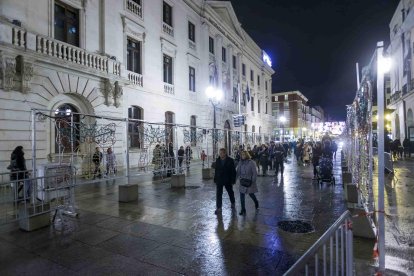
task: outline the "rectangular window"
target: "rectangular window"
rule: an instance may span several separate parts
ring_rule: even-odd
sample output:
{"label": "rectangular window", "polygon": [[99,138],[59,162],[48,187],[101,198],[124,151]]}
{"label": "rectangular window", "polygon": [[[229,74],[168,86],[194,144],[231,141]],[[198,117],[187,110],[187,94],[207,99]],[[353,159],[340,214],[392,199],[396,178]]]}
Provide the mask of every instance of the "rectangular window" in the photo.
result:
{"label": "rectangular window", "polygon": [[224,47],[222,47],[222,61],[225,62],[226,62],[226,48]]}
{"label": "rectangular window", "polygon": [[[133,148],[143,148],[144,143],[143,136],[144,131],[143,127],[143,122],[139,121],[130,120],[128,126],[128,130],[130,141],[130,147]],[[135,106],[133,106],[128,108],[128,118],[131,119],[139,120],[143,120],[143,109],[139,107]]]}
{"label": "rectangular window", "polygon": [[257,79],[257,85],[260,86],[260,77],[258,74]]}
{"label": "rectangular window", "polygon": [[214,54],[214,39],[211,37],[209,37],[209,52],[212,54]]}
{"label": "rectangular window", "polygon": [[251,111],[254,111],[254,97],[251,97]]}
{"label": "rectangular window", "polygon": [[265,89],[267,92],[268,88],[268,81],[265,81]]}
{"label": "rectangular window", "polygon": [[195,25],[193,23],[189,22],[188,23],[188,36],[189,40],[190,40],[194,42],[195,42]]}
{"label": "rectangular window", "polygon": [[235,55],[233,55],[232,58],[232,65],[233,69],[237,69],[237,60]]}
{"label": "rectangular window", "polygon": [[250,72],[250,80],[253,81],[254,81],[254,72],[252,69]]}
{"label": "rectangular window", "polygon": [[172,77],[173,69],[173,62],[172,57],[169,56],[164,54],[163,57],[163,81],[166,83],[173,84],[173,75]]}
{"label": "rectangular window", "polygon": [[62,3],[56,1],[54,8],[54,38],[61,41],[75,46],[79,46],[79,11],[69,6]]}
{"label": "rectangular window", "polygon": [[258,111],[256,112],[260,113],[261,111],[261,107],[260,109],[261,106],[260,105],[261,103],[259,99],[258,102]]}
{"label": "rectangular window", "polygon": [[172,27],[172,7],[166,3],[164,1],[163,3],[163,22]]}
{"label": "rectangular window", "polygon": [[246,67],[244,63],[242,65],[242,75],[245,76],[246,76]]}
{"label": "rectangular window", "polygon": [[138,42],[129,38],[127,40],[127,70],[140,74],[142,74],[141,67],[141,42]]}
{"label": "rectangular window", "polygon": [[265,114],[268,114],[268,104],[266,101],[265,106]]}
{"label": "rectangular window", "polygon": [[288,101],[288,94],[284,95],[284,100],[287,101]]}
{"label": "rectangular window", "polygon": [[196,91],[195,88],[195,68],[194,68],[190,66],[189,69],[189,90],[194,92]]}

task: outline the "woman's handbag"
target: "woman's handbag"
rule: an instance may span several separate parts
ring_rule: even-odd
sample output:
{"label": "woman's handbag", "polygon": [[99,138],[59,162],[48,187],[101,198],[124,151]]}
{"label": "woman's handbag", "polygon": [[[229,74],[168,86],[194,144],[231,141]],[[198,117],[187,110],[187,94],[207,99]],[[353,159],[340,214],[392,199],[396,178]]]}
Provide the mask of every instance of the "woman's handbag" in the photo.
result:
{"label": "woman's handbag", "polygon": [[252,179],[242,178],[240,178],[240,185],[244,187],[250,187],[252,184]]}

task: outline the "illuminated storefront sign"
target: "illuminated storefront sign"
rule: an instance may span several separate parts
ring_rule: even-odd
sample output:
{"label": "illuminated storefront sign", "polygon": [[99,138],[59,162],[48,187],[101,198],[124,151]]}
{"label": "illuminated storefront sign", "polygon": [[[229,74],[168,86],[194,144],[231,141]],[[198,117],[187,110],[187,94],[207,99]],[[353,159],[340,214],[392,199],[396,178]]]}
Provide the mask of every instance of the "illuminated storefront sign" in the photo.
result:
{"label": "illuminated storefront sign", "polygon": [[262,51],[262,58],[265,63],[270,67],[272,66],[272,62],[268,54],[264,51]]}

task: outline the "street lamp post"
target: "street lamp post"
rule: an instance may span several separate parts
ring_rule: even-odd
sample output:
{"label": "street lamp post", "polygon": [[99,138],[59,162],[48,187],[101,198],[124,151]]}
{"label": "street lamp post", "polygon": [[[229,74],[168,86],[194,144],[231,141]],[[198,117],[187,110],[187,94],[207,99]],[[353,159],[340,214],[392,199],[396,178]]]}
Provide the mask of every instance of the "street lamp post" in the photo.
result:
{"label": "street lamp post", "polygon": [[383,53],[384,51],[384,44],[382,41],[377,43],[377,95],[378,117],[377,125],[378,141],[378,213],[378,241],[379,263],[379,272],[385,272],[385,230],[384,207],[384,171],[385,167],[384,154],[384,118],[384,74],[390,70],[391,62],[389,58],[385,58]]}
{"label": "street lamp post", "polygon": [[284,125],[286,121],[286,118],[283,116],[282,115],[279,119],[279,120],[281,124],[282,132],[281,136],[282,134],[281,139],[282,137],[281,142],[284,143]]}
{"label": "street lamp post", "polygon": [[215,159],[217,156],[217,131],[216,112],[216,108],[220,101],[222,97],[222,91],[212,86],[208,86],[210,87],[207,87],[205,92],[209,100],[213,107],[213,158]]}

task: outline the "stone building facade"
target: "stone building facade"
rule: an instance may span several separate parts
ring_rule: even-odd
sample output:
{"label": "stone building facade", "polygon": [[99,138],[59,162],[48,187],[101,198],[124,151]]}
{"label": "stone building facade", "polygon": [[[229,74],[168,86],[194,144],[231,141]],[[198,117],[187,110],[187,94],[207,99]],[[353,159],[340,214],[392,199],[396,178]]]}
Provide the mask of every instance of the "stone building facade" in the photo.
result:
{"label": "stone building facade", "polygon": [[[217,127],[234,130],[232,115],[239,113],[238,91],[241,91],[242,103],[240,112],[246,115],[246,126],[236,129],[263,134],[271,132],[274,122],[271,112],[271,78],[274,71],[264,59],[264,52],[243,29],[230,3],[226,1],[176,0],[57,0],[22,1],[2,0],[0,7],[0,167],[7,167],[11,150],[21,144],[26,150],[26,158],[30,165],[32,141],[32,109],[44,110],[50,116],[76,113],[93,115],[91,121],[104,116],[121,119],[127,118],[152,122],[179,124],[213,128],[213,109],[204,91],[210,85],[215,85],[223,91],[223,97],[217,107]],[[58,126],[54,126],[47,120],[42,122],[36,121],[36,159],[42,163],[52,161],[59,150],[56,145]],[[134,128],[121,121],[117,123],[115,151],[122,161],[128,145],[132,165],[136,164],[139,152],[152,146],[134,136]],[[184,144],[179,134],[174,137],[176,145]],[[79,153],[86,152],[78,142],[74,149]],[[251,101],[246,101],[246,87],[250,89]]]}
{"label": "stone building facade", "polygon": [[[392,60],[391,70],[389,73],[390,80],[389,89],[386,89],[387,104],[387,108],[391,114],[390,118],[391,123],[390,127],[393,139],[399,138],[402,142],[405,138],[409,138],[414,144],[414,74],[413,76],[414,61],[412,57],[413,53],[414,33],[414,1],[410,0],[401,0],[398,5],[389,25],[390,29],[390,44],[387,50],[388,54]],[[387,125],[389,124],[387,119]]]}
{"label": "stone building facade", "polygon": [[[313,136],[312,128],[312,124],[324,122],[324,112],[321,106],[317,106],[313,107],[309,106],[308,99],[301,92],[296,90],[297,91],[292,91],[273,93],[272,96],[272,111],[273,115],[277,120],[274,130],[278,137],[283,132],[286,139],[294,139],[304,137],[309,137]],[[283,116],[286,120],[284,123],[279,119]]]}

